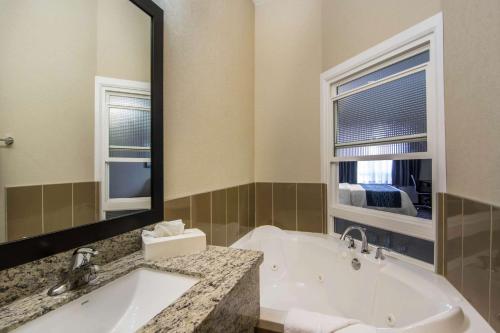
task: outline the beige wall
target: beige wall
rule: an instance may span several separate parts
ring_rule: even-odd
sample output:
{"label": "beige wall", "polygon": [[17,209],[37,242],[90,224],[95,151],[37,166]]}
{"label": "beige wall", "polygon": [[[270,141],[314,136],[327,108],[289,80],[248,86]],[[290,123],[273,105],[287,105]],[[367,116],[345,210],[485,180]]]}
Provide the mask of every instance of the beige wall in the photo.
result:
{"label": "beige wall", "polygon": [[[496,0],[473,1],[463,0],[349,0],[322,0],[320,6],[316,0],[266,0],[256,7],[255,176],[257,181],[315,181],[319,179],[319,128],[318,79],[320,72],[330,68],[441,11],[444,15],[445,108],[448,192],[494,204],[500,204],[500,150],[495,146],[500,140],[500,114],[497,101],[500,88],[500,2]],[[316,41],[321,35],[321,42]],[[322,25],[319,31],[318,22]]]}
{"label": "beige wall", "polygon": [[500,204],[500,117],[499,97],[500,87],[500,2],[496,0],[471,1],[467,0],[443,0],[444,35],[445,99],[447,172],[448,192],[489,203]]}
{"label": "beige wall", "polygon": [[140,10],[128,0],[99,0],[97,3],[97,75],[115,78],[139,81],[150,82],[150,77],[151,20],[148,15]]}
{"label": "beige wall", "polygon": [[321,71],[321,0],[270,0],[256,6],[255,43],[255,180],[259,182],[319,182],[320,178],[319,88],[319,75]]}
{"label": "beige wall", "polygon": [[2,48],[0,55],[0,136],[8,133],[15,137],[15,144],[9,148],[1,148],[0,177],[8,185],[36,184],[40,182],[61,182],[93,179],[93,88],[96,52],[95,36],[96,32],[96,2],[84,0],[68,2],[63,0],[42,2],[38,1],[22,0],[20,1],[3,1],[0,13],[0,41]]}
{"label": "beige wall", "polygon": [[440,0],[380,0],[376,1],[358,0],[266,0],[256,6],[255,47],[255,181],[314,182],[320,181],[319,84],[319,76],[321,72],[330,68],[440,11]]}
{"label": "beige wall", "polygon": [[441,0],[323,0],[322,18],[323,30],[323,71],[328,69],[414,25],[437,13],[441,10]]}
{"label": "beige wall", "polygon": [[190,0],[167,0],[165,12],[165,138],[165,200],[187,195],[253,182],[253,152],[254,130],[253,112],[254,84],[254,8],[251,0],[212,0],[208,1]]}
{"label": "beige wall", "polygon": [[0,147],[0,241],[4,240],[4,186],[89,180],[93,179],[93,91],[96,51],[95,43],[96,11],[95,1],[82,0],[69,2],[64,0],[52,1],[19,0],[15,1],[2,1],[0,11],[0,108],[0,136],[10,133],[15,139],[14,145],[8,148]]}

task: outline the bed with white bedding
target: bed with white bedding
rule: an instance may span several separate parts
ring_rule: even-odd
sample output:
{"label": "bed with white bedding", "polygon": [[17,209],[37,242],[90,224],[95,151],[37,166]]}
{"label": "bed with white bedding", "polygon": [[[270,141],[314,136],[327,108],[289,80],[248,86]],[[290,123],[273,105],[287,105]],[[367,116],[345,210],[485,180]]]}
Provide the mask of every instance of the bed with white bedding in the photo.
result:
{"label": "bed with white bedding", "polygon": [[400,204],[397,208],[392,205],[385,207],[368,205],[367,195],[367,191],[362,185],[358,184],[340,183],[339,186],[339,203],[342,204],[366,208],[379,210],[411,216],[417,216],[417,210],[406,192],[400,190],[393,186],[389,186],[393,192],[396,190],[400,192]]}

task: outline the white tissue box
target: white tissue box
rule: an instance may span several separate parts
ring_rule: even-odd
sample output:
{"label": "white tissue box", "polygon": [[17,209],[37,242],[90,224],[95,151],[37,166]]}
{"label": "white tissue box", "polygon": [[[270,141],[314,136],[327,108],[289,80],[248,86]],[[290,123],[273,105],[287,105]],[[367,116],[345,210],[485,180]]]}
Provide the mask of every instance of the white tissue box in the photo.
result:
{"label": "white tissue box", "polygon": [[147,260],[154,260],[176,256],[186,255],[200,252],[206,250],[206,235],[200,229],[185,229],[183,234],[165,237],[156,237],[142,236],[142,246],[144,258]]}

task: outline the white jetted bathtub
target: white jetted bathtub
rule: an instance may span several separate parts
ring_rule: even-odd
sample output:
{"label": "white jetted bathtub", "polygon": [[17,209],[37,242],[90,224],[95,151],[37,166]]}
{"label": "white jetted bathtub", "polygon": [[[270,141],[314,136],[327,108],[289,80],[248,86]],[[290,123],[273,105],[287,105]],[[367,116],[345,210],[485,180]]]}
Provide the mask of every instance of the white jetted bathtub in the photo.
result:
{"label": "white jetted bathtub", "polygon": [[[375,250],[368,254],[360,254],[360,245],[354,250],[349,250],[345,243],[332,236],[299,232],[286,231],[270,226],[264,226],[255,229],[236,242],[231,247],[264,251],[264,261],[260,269],[261,321],[260,325],[264,328],[281,330],[288,310],[295,308],[331,315],[357,319],[363,322],[338,331],[343,333],[366,332],[390,333],[394,332],[421,333],[494,332],[491,328],[470,305],[444,278],[425,269],[388,256],[382,261],[374,259]],[[355,270],[351,264],[354,257],[361,262],[360,270]]]}

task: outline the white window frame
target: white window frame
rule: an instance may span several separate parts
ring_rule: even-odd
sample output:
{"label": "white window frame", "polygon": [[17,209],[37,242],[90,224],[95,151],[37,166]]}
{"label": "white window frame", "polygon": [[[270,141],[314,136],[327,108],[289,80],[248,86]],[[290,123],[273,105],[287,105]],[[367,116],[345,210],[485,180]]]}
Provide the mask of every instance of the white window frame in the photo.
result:
{"label": "white window frame", "polygon": [[151,205],[151,197],[131,198],[123,198],[109,199],[109,185],[106,180],[109,179],[109,171],[108,162],[151,162],[151,158],[123,158],[109,157],[109,121],[106,97],[108,93],[127,94],[138,94],[146,96],[150,96],[150,82],[145,82],[135,81],[96,76],[95,79],[95,92],[94,143],[94,180],[100,182],[100,218],[104,220],[106,211],[136,210],[143,209],[150,209]]}
{"label": "white window frame", "polygon": [[[345,219],[419,238],[434,241],[437,227],[437,192],[446,192],[446,171],[444,107],[443,56],[443,41],[442,14],[439,13],[342,63],[322,73],[320,77],[321,99],[321,180],[328,185],[328,220],[327,229],[329,234],[334,234],[333,221],[334,217]],[[425,48],[429,48],[429,62],[412,68],[402,73],[414,72],[422,70],[426,70],[427,94],[427,152],[395,155],[383,155],[342,158],[334,156],[334,101],[337,96],[335,87],[339,84],[353,79],[410,56],[410,52],[420,53]],[[389,159],[432,159],[432,201],[433,209],[431,221],[419,218],[363,208],[338,204],[338,165],[339,161],[385,160]],[[399,77],[401,73],[368,84],[372,87]]]}

